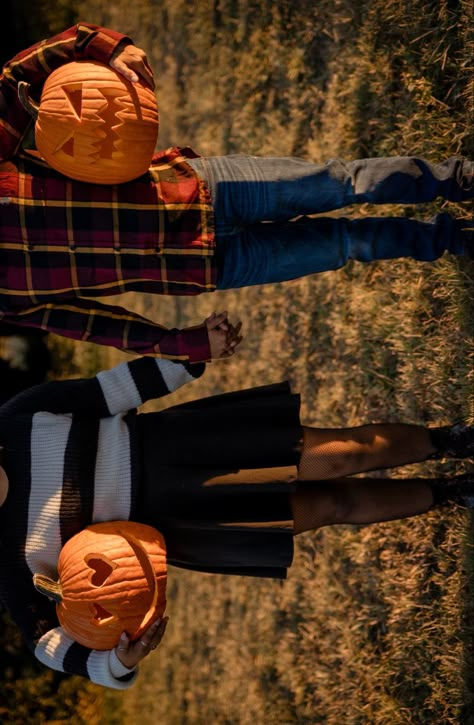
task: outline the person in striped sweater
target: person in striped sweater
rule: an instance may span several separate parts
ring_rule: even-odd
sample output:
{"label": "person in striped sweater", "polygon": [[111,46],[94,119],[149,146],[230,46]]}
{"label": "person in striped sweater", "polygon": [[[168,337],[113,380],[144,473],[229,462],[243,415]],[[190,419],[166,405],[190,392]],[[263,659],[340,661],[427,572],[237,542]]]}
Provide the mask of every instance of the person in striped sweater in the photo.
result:
{"label": "person in striped sweater", "polygon": [[130,687],[137,675],[137,664],[158,645],[165,631],[167,618],[156,620],[138,641],[130,641],[125,632],[115,650],[95,652],[75,642],[60,628],[53,603],[33,588],[33,573],[55,577],[58,556],[65,541],[93,522],[129,519],[153,525],[165,535],[169,563],[200,571],[284,578],[292,559],[294,534],[336,523],[366,523],[416,515],[448,500],[471,506],[474,502],[473,478],[404,480],[396,479],[350,478],[351,474],[444,456],[455,457],[474,456],[474,430],[462,425],[429,429],[418,425],[378,424],[338,430],[309,428],[299,423],[299,399],[285,383],[214,396],[154,413],[136,415],[136,407],[148,400],[164,396],[200,376],[205,366],[148,357],[125,362],[92,378],[49,382],[25,390],[0,408],[0,443],[2,447],[0,478],[0,595],[38,660],[54,669],[83,675],[100,684],[119,689]]}

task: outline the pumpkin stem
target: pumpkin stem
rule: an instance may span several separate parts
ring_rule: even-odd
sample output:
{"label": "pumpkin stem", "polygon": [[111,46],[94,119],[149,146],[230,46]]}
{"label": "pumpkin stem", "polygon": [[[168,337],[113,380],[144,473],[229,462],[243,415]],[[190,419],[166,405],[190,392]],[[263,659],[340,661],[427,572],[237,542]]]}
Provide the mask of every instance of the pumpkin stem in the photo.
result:
{"label": "pumpkin stem", "polygon": [[62,600],[62,589],[61,584],[44,575],[38,574],[33,574],[33,584],[38,591],[57,603],[58,605]]}
{"label": "pumpkin stem", "polygon": [[18,97],[21,103],[27,112],[31,115],[34,120],[36,120],[39,112],[39,105],[37,104],[30,98],[29,93],[30,84],[23,81],[18,82]]}

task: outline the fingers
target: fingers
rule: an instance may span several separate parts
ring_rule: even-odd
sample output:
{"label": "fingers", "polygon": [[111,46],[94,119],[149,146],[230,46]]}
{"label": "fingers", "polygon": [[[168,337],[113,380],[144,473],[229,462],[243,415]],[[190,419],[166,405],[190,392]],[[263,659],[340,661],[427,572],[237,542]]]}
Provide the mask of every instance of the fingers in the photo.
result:
{"label": "fingers", "polygon": [[155,86],[152,69],[149,64],[148,60],[144,51],[132,45],[127,45],[115,56],[110,60],[110,65],[119,73],[132,83],[137,83],[140,79],[153,90]]}
{"label": "fingers", "polygon": [[139,660],[134,655],[130,641],[127,634],[123,632],[120,637],[119,642],[115,650],[116,656],[123,666],[129,669],[135,667]]}
{"label": "fingers", "polygon": [[235,327],[233,329],[235,335],[238,336],[242,327],[242,323],[240,320]]}
{"label": "fingers", "polygon": [[225,355],[227,342],[227,335],[226,331],[214,329],[208,329],[208,334],[210,351],[212,359],[218,359]]}
{"label": "fingers", "polygon": [[120,637],[120,638],[119,642],[117,646],[117,650],[120,652],[128,652],[130,646],[130,642],[128,636],[125,632],[123,632]]}
{"label": "fingers", "polygon": [[219,359],[229,357],[234,354],[237,347],[241,342],[243,338],[240,332],[243,324],[239,321],[235,326],[227,320],[227,311],[218,314],[213,311],[205,321],[208,331],[211,354],[211,359]]}
{"label": "fingers", "polygon": [[169,619],[169,617],[165,617],[159,620],[156,624],[152,639],[150,645],[150,649],[153,650],[159,645],[165,633]]}
{"label": "fingers", "polygon": [[229,323],[229,329],[227,335],[226,348],[226,352],[230,355],[234,353],[237,347],[241,343],[243,336],[239,334],[242,327],[242,323],[240,321],[235,327]]}
{"label": "fingers", "polygon": [[126,668],[133,668],[145,657],[159,645],[164,635],[169,620],[168,616],[163,618],[158,618],[142,635],[138,640],[131,642],[128,636],[125,632],[121,635],[119,642],[115,650],[118,659]]}
{"label": "fingers", "polygon": [[136,82],[141,78],[147,86],[154,90],[155,86],[153,75],[152,71],[145,57],[145,58],[141,59],[137,59],[129,63],[129,68],[133,69],[136,73],[136,80],[132,80],[132,82]]}
{"label": "fingers", "polygon": [[220,328],[224,330],[228,330],[227,311],[225,311],[218,314],[214,312],[207,318],[206,317],[205,323],[209,330]]}
{"label": "fingers", "polygon": [[240,333],[242,327],[242,323],[240,321],[235,327],[229,323],[229,327],[227,335],[228,342],[234,341],[237,345],[243,338]]}
{"label": "fingers", "polygon": [[205,321],[205,323],[209,329],[219,329],[228,331],[228,333],[233,335],[233,336],[237,337],[242,327],[242,322],[239,321],[235,327],[229,321],[227,318],[227,311],[218,314],[213,311]]}
{"label": "fingers", "polygon": [[144,656],[156,648],[163,638],[169,620],[168,616],[163,618],[159,618],[142,634],[141,638],[137,641],[136,646],[140,645],[143,656]]}
{"label": "fingers", "polygon": [[155,84],[152,70],[150,66],[146,57],[146,55],[142,60],[142,62],[139,67],[136,69],[139,74],[144,81],[146,85],[150,87],[153,91],[155,88]]}
{"label": "fingers", "polygon": [[239,336],[237,338],[228,340],[226,331],[212,330],[209,333],[209,342],[211,353],[211,359],[219,359],[224,357],[228,357],[234,354],[237,346],[241,341],[243,337]]}

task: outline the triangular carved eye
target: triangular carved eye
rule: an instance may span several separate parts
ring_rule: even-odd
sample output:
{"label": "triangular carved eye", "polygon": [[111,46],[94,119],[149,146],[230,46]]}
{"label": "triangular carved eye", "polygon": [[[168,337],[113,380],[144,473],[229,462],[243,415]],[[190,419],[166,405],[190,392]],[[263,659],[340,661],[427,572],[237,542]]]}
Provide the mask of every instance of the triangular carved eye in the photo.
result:
{"label": "triangular carved eye", "polygon": [[102,556],[93,553],[86,558],[86,563],[91,570],[90,581],[93,587],[100,587],[104,585],[117,565],[117,564]]}
{"label": "triangular carved eye", "polygon": [[64,87],[63,89],[67,99],[68,99],[71,109],[78,120],[81,120],[82,110],[82,84],[76,84],[68,87]]}

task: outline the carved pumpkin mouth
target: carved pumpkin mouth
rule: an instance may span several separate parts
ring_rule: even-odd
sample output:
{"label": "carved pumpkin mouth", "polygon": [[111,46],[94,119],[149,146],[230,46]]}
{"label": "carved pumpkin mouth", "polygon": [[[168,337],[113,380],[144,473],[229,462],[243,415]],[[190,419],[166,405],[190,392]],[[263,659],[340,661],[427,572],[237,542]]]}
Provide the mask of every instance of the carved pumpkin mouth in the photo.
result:
{"label": "carved pumpkin mouth", "polygon": [[29,97],[27,84],[21,80],[19,87],[20,100],[35,119],[35,138],[39,154],[59,172],[77,180],[91,183],[110,184],[123,183],[137,178],[148,170],[154,152],[158,130],[158,110],[155,96],[152,90],[142,83],[134,84],[127,81],[111,68],[92,61],[79,61],[66,64],[55,70],[48,76],[42,91],[40,105],[35,104]]}
{"label": "carved pumpkin mouth", "polygon": [[[69,109],[69,120],[64,126],[67,134],[59,137],[56,145],[51,152],[55,154],[62,152],[73,159],[77,142],[82,148],[90,147],[90,157],[91,163],[98,159],[111,159],[123,143],[119,132],[130,107],[130,98],[122,93],[102,87],[88,90],[87,111],[83,106],[83,83],[74,83],[62,86],[61,91]],[[49,111],[44,113],[44,121],[64,118],[65,112],[58,113]]]}
{"label": "carved pumpkin mouth", "polygon": [[117,620],[117,616],[107,611],[104,607],[97,603],[96,602],[93,606],[94,617],[91,620],[91,624],[99,626],[109,625],[111,622],[115,622]]}

